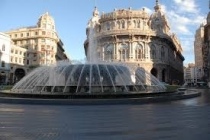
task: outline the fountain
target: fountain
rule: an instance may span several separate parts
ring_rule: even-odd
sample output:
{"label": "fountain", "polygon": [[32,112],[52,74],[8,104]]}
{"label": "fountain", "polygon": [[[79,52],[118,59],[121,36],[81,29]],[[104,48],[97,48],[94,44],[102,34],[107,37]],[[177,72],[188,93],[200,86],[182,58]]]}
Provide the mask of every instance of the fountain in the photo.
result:
{"label": "fountain", "polygon": [[13,87],[12,90],[14,92],[24,93],[53,94],[81,94],[118,94],[126,93],[157,92],[164,91],[165,87],[158,81],[156,77],[155,77],[149,73],[147,73],[144,69],[133,66],[129,66],[125,64],[121,63],[109,63],[103,62],[99,63],[73,64],[67,61],[63,61],[51,66],[43,66],[36,69],[26,76]]}
{"label": "fountain", "polygon": [[98,24],[99,14],[96,8],[94,9],[93,16],[88,24],[88,31],[87,29],[89,48],[87,54],[88,61],[84,64],[80,63],[75,63],[67,61],[61,61],[53,65],[49,66],[43,66],[36,69],[26,76],[20,81],[12,88],[12,92],[24,93],[53,94],[72,94],[79,95],[92,94],[90,95],[99,94],[120,94],[124,93],[161,92],[166,90],[163,84],[161,84],[159,80],[151,74],[147,72],[142,68],[138,67],[134,65],[116,62],[106,62],[99,60],[97,52],[97,42],[95,39],[95,28]]}
{"label": "fountain", "polygon": [[[199,95],[197,92],[186,96],[183,92],[166,92],[166,87],[154,76],[142,68],[135,65],[118,62],[109,62],[101,61],[98,56],[97,49],[98,49],[94,28],[98,23],[98,13],[96,7],[92,19],[89,21],[87,30],[89,47],[87,53],[87,62],[83,63],[74,61],[60,61],[49,66],[41,66],[35,69],[14,85],[10,92],[0,92],[0,102],[21,103],[25,102],[31,104],[35,103],[42,104],[48,103],[57,104],[103,104],[108,102],[111,103],[142,103],[167,100],[173,100],[191,97],[195,97]],[[11,98],[1,98],[6,96]],[[15,97],[19,97],[17,101]],[[74,100],[79,99],[81,100]]]}

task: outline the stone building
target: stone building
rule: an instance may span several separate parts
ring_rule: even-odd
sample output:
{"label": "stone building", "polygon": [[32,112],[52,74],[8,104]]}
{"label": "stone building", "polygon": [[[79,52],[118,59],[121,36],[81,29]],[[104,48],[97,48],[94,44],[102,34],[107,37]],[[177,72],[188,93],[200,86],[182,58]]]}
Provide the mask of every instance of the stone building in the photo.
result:
{"label": "stone building", "polygon": [[194,45],[195,61],[195,66],[197,67],[201,67],[202,69],[203,65],[203,61],[202,52],[202,48],[204,40],[204,24],[201,24],[199,28],[196,30],[195,37]]}
{"label": "stone building", "polygon": [[10,84],[16,83],[18,81],[22,78],[27,74],[28,71],[29,73],[29,69],[26,65],[25,67],[25,60],[27,53],[27,49],[13,44],[12,42],[11,44],[10,61],[10,66],[11,64],[10,70],[10,74],[9,78]]}
{"label": "stone building", "polygon": [[[136,65],[137,67],[141,67],[150,72],[155,76],[161,81],[169,83],[183,83],[183,64],[184,58],[182,54],[182,48],[180,43],[175,34],[170,33],[170,27],[167,21],[165,14],[161,11],[161,7],[157,0],[156,0],[155,11],[150,15],[143,9],[139,10],[125,9],[116,9],[112,12],[108,13],[102,13],[100,16],[96,7],[93,13],[93,16],[90,20],[86,29],[87,39],[84,43],[84,47],[86,55],[88,60],[95,59],[92,57],[99,57],[100,61],[117,62],[124,62],[131,65]],[[92,50],[94,50],[95,50],[94,54]],[[93,49],[91,47],[96,47]]]}
{"label": "stone building", "polygon": [[9,82],[9,78],[7,77],[9,77],[10,69],[10,59],[11,41],[10,37],[6,34],[0,32],[0,85],[3,84],[7,84]]}
{"label": "stone building", "polygon": [[201,24],[199,28],[196,30],[195,37],[194,46],[195,62],[195,68],[197,68],[199,73],[200,73],[200,77],[199,80],[202,81],[204,76],[203,69],[203,55],[202,48],[204,41],[204,24],[205,23]]}
{"label": "stone building", "polygon": [[209,84],[209,88],[210,86],[210,11],[207,16],[207,20],[206,20],[207,22],[204,27],[204,41],[202,49],[203,61],[204,76],[204,80],[209,83],[208,86]]}
{"label": "stone building", "polygon": [[187,67],[184,68],[184,77],[185,85],[194,86],[198,86],[202,83],[204,82],[202,81],[201,80],[201,73],[200,68],[195,66],[195,64],[191,63],[189,63]]}
{"label": "stone building", "polygon": [[[15,55],[11,56],[11,66],[12,70],[11,72],[11,76],[14,76],[10,79],[18,79],[26,74],[31,70],[36,67],[42,65],[49,65],[54,63],[59,60],[69,59],[67,56],[63,47],[64,46],[56,31],[55,24],[55,22],[52,16],[50,16],[48,12],[47,12],[42,15],[39,18],[36,26],[24,27],[12,30],[5,32],[5,33],[9,35],[15,46],[12,50]],[[18,53],[21,56],[17,57]],[[22,48],[18,48],[19,45]],[[24,55],[24,58],[22,58],[22,55]],[[19,62],[20,59],[20,64]],[[16,71],[18,70],[19,72]]]}

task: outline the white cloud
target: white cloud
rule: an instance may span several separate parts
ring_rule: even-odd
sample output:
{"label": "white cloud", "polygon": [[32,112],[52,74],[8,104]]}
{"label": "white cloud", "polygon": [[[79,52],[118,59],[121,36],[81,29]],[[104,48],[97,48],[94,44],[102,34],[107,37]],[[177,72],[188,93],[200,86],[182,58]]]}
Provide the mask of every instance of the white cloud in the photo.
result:
{"label": "white cloud", "polygon": [[185,54],[190,54],[191,56],[193,52],[194,54],[194,47],[193,46],[194,42],[194,38],[187,37],[185,38],[181,38],[180,40],[182,44],[182,48],[183,48]]}
{"label": "white cloud", "polygon": [[180,40],[183,50],[183,52],[182,53],[185,58],[185,63],[194,63],[194,57],[195,59],[194,54],[194,36],[187,36],[183,37],[181,36]]}
{"label": "white cloud", "polygon": [[177,14],[175,11],[170,11],[166,12],[167,14],[167,16],[169,20],[169,22],[171,26],[171,31],[176,33],[179,34],[185,34],[192,35],[192,33],[189,28],[192,22],[190,18]]}
{"label": "white cloud", "polygon": [[[199,8],[199,7],[196,2],[196,0],[175,0],[171,1],[171,6],[161,4],[161,8],[162,12],[166,14],[167,20],[168,18],[170,28],[172,33],[175,33],[180,41],[183,51],[182,53],[185,58],[185,63],[195,62],[194,61],[194,37],[195,31],[204,20],[206,17],[201,14]],[[151,14],[152,13],[155,11],[145,7],[146,11]]]}
{"label": "white cloud", "polygon": [[180,25],[178,26],[177,27],[176,25],[175,30],[178,30],[179,35],[180,33],[185,34],[189,34],[187,35],[192,34],[186,26]]}
{"label": "white cloud", "polygon": [[195,31],[199,26],[205,18],[205,16],[202,16],[200,12],[199,8],[195,0],[173,0],[171,5],[173,5],[174,6],[169,6],[161,5],[162,9],[162,10],[166,15],[168,19],[170,27],[171,27],[171,32],[176,34],[180,41],[183,51],[183,53],[182,53],[185,58],[185,62],[190,62],[194,61],[194,37]]}
{"label": "white cloud", "polygon": [[185,12],[194,13],[198,13],[199,12],[198,7],[196,4],[195,0],[173,0],[176,5],[176,6],[178,10],[177,12]]}

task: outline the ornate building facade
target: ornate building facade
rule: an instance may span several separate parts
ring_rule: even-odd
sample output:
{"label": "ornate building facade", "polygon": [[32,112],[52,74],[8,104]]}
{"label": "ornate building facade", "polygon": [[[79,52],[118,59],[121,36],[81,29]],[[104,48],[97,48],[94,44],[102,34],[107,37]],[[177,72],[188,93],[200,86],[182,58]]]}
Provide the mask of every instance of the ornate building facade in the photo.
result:
{"label": "ornate building facade", "polygon": [[203,61],[202,52],[202,48],[204,40],[204,24],[201,24],[199,28],[196,30],[195,37],[194,45],[195,61],[195,66],[197,67],[201,67],[202,69],[203,65]]}
{"label": "ornate building facade", "polygon": [[11,44],[11,40],[9,36],[5,34],[0,32],[0,85],[2,84],[6,84],[9,80],[10,67],[10,56]]}
{"label": "ornate building facade", "polygon": [[13,43],[13,48],[11,53],[15,55],[11,55],[11,80],[16,81],[17,81],[30,71],[32,69],[40,65],[49,65],[54,63],[59,60],[69,59],[67,56],[63,47],[64,46],[56,31],[55,24],[54,20],[52,16],[50,16],[48,12],[47,12],[42,15],[39,18],[36,26],[25,27],[12,30],[5,32],[5,33],[9,35]]}
{"label": "ornate building facade", "polygon": [[18,81],[23,77],[29,72],[29,67],[27,66],[25,66],[25,60],[27,53],[27,49],[13,44],[13,41],[11,45],[10,60],[10,74],[9,78],[10,84],[16,83]]}
{"label": "ornate building facade", "polygon": [[198,74],[197,78],[198,76],[198,81],[202,81],[204,80],[203,77],[204,79],[203,64],[204,64],[203,61],[203,55],[202,48],[204,40],[204,24],[201,24],[199,28],[196,30],[195,37],[194,46],[195,62],[195,67],[198,71],[197,75]]}
{"label": "ornate building facade", "polygon": [[205,79],[206,83],[207,81],[210,88],[210,11],[207,16],[207,22],[204,27],[204,40],[202,49],[203,61],[204,77],[204,81]]}
{"label": "ornate building facade", "polygon": [[150,15],[143,8],[142,10],[122,9],[117,10],[117,9],[110,13],[103,13],[99,17],[99,13],[96,7],[93,13],[93,16],[89,22],[86,32],[87,36],[87,39],[84,44],[85,54],[86,52],[87,59],[90,59],[90,55],[94,55],[89,53],[90,46],[93,45],[90,40],[90,36],[91,28],[90,24],[94,22],[94,37],[95,39],[94,44],[97,44],[95,50],[96,50],[96,54],[102,61],[117,62],[124,62],[128,64],[135,65],[141,67],[150,72],[155,76],[161,81],[169,83],[183,83],[183,64],[184,58],[182,54],[182,48],[179,41],[175,35],[170,33],[170,28],[165,15],[161,10],[161,6],[159,4],[157,0],[154,9],[156,9],[154,13]]}

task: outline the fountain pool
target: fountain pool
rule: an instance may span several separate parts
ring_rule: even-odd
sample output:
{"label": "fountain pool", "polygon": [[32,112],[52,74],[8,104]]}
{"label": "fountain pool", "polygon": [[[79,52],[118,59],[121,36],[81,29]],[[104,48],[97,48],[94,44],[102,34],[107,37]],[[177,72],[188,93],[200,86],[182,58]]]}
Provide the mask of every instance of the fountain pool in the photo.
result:
{"label": "fountain pool", "polygon": [[82,63],[73,64],[68,61],[62,61],[50,66],[43,66],[36,69],[30,73],[22,79],[12,88],[12,92],[24,93],[51,94],[93,94],[120,94],[127,93],[156,92],[160,92],[165,91],[165,86],[155,77],[151,74],[147,72],[143,69],[138,67],[129,65],[122,63],[109,63],[103,62],[82,64]]}

